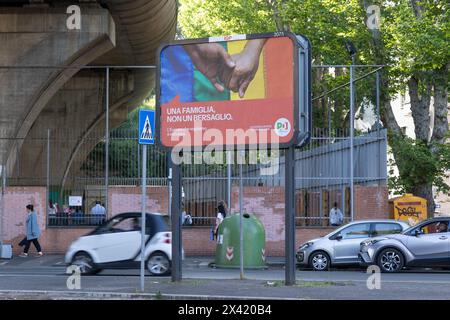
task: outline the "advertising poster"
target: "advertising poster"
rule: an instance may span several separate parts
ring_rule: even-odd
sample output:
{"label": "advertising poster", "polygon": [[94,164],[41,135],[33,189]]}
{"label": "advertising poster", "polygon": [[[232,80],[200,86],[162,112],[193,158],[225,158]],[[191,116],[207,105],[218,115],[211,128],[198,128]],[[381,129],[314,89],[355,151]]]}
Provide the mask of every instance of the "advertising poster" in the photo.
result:
{"label": "advertising poster", "polygon": [[253,38],[248,40],[245,35],[228,41],[216,41],[211,37],[208,42],[173,44],[165,46],[160,50],[159,109],[161,142],[165,147],[184,146],[229,145],[271,143],[287,144],[293,139],[295,127],[294,92],[295,62],[295,45],[289,36]]}

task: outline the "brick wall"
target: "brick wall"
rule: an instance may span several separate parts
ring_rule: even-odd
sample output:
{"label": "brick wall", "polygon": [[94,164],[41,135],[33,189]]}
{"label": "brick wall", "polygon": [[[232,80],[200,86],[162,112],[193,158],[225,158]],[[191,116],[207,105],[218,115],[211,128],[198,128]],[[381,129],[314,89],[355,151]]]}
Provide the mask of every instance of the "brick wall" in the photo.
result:
{"label": "brick wall", "polygon": [[34,206],[38,216],[38,222],[41,230],[45,230],[46,218],[46,187],[7,187],[3,199],[3,232],[3,238],[6,244],[12,244],[17,251],[17,245],[26,235],[26,220],[27,216],[26,205],[31,204]]}
{"label": "brick wall", "polygon": [[387,186],[370,186],[366,187],[362,186],[354,186],[354,204],[355,206],[354,211],[355,219],[361,220],[362,219],[389,219],[388,190]]}
{"label": "brick wall", "polygon": [[183,247],[185,251],[185,256],[212,256],[215,254],[216,242],[210,240],[210,227],[183,227],[182,233],[182,237]]}
{"label": "brick wall", "polygon": [[[6,243],[12,243],[15,247],[14,253],[19,253],[18,242],[25,236],[26,203],[34,204],[38,212],[39,222],[43,231],[40,241],[46,253],[64,253],[73,240],[89,232],[93,228],[55,228],[45,229],[46,188],[40,187],[9,187],[4,197],[5,216],[4,225]],[[284,187],[244,187],[243,211],[255,214],[263,223],[266,233],[266,251],[268,256],[284,256],[285,221],[284,216]],[[387,187],[367,187],[355,186],[355,219],[388,218],[388,194]],[[196,256],[201,255],[210,256],[214,255],[216,243],[210,240],[210,227],[183,227],[183,245],[186,256]],[[141,210],[141,187],[109,187],[109,200],[110,216],[123,212]],[[147,194],[147,211],[152,212],[166,213],[168,209],[168,193],[166,187],[149,187]],[[334,229],[327,227],[313,228],[301,227],[296,229],[296,247],[306,241],[327,234]],[[231,213],[239,212],[238,201],[239,189],[235,186],[232,191],[232,202]]]}
{"label": "brick wall", "polygon": [[[84,228],[50,228],[43,230],[42,235],[39,239],[43,252],[47,254],[64,254],[72,242],[78,238],[90,232],[94,227],[86,227]],[[32,244],[31,247],[30,252],[34,252],[34,247]],[[15,252],[20,251],[20,248],[16,248]]]}
{"label": "brick wall", "polygon": [[[266,254],[269,256],[276,256],[281,255],[284,251],[284,243],[285,221],[284,217],[285,213],[284,192],[284,187],[245,187],[244,190],[243,204],[244,212],[253,214],[260,219],[265,228],[266,238]],[[232,192],[232,202],[231,213],[239,212],[239,187],[233,187]]]}
{"label": "brick wall", "polygon": [[[111,217],[119,213],[128,212],[141,212],[142,208],[141,192],[141,187],[130,187],[124,186],[122,187],[110,187],[108,193],[108,198],[109,216]],[[148,212],[155,212],[163,214],[168,214],[168,191],[167,187],[147,187],[147,193],[146,206]]]}

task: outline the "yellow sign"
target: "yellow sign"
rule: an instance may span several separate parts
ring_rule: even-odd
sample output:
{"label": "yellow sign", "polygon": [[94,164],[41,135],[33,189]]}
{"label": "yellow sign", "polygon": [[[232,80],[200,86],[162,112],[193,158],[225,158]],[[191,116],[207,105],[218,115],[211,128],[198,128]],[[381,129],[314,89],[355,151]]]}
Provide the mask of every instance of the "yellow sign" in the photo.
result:
{"label": "yellow sign", "polygon": [[415,225],[420,222],[427,219],[427,200],[423,198],[414,196],[411,194],[405,194],[404,196],[393,199],[393,205],[394,219],[403,221],[408,222],[411,226]]}

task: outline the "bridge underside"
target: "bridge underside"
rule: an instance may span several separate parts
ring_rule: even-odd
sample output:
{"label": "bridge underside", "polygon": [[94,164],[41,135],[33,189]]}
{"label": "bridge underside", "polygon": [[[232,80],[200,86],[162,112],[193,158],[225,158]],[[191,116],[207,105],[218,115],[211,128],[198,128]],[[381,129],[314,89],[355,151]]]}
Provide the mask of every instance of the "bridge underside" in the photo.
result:
{"label": "bridge underside", "polygon": [[[93,148],[97,142],[92,139],[93,133],[104,132],[106,103],[105,69],[81,69],[77,66],[112,65],[154,65],[156,49],[163,42],[174,38],[176,26],[177,5],[176,0],[132,0],[116,2],[118,1],[80,1],[81,15],[81,30],[68,30],[66,26],[67,17],[66,6],[58,5],[58,1],[46,1],[40,5],[0,8],[0,65],[13,68],[0,68],[0,164],[6,167],[8,176],[14,177],[17,184],[34,184],[29,178],[37,175],[38,169],[44,168],[47,161],[47,143],[35,143],[37,140],[45,142],[49,131],[52,138],[59,132],[64,134],[66,139],[51,139],[51,148],[59,153],[52,152],[50,161],[53,183],[62,184],[68,175],[78,172],[87,155],[85,151]],[[150,69],[110,69],[110,112],[110,129],[124,122],[129,111],[135,108],[150,94],[154,84],[154,71]]]}

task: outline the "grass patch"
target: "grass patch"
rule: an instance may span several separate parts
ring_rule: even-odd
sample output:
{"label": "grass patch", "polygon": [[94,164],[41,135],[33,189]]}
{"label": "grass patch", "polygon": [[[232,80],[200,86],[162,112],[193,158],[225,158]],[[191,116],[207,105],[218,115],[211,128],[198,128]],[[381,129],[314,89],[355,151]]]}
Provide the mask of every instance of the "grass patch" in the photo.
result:
{"label": "grass patch", "polygon": [[[353,285],[353,284],[346,282],[323,281],[296,281],[295,285],[292,286],[294,287],[298,287],[302,288],[309,287],[318,287],[337,286],[344,286]],[[284,287],[286,282],[282,281],[268,281],[264,283],[265,288],[266,287]]]}
{"label": "grass patch", "polygon": [[195,286],[199,286],[208,282],[209,281],[205,280],[201,279],[202,280],[196,279],[190,279],[186,280],[184,279],[180,282],[175,282],[175,283],[170,281],[166,281],[167,284],[176,285],[182,285]]}
{"label": "grass patch", "polygon": [[156,300],[162,300],[163,298],[163,297],[162,293],[158,290],[155,295],[154,298]]}

